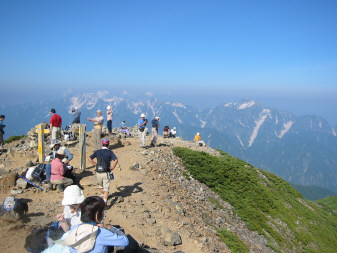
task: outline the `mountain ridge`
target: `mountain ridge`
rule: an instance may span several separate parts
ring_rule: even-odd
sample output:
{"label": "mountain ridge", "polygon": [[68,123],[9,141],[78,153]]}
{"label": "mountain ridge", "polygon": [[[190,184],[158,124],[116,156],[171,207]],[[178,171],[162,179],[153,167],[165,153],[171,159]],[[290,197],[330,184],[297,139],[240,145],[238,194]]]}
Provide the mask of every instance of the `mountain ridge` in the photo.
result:
{"label": "mountain ridge", "polygon": [[[82,112],[82,122],[87,124],[87,129],[91,129],[92,125],[86,121],[86,117],[94,117],[97,109],[105,111],[106,105],[111,105],[114,113],[113,127],[117,127],[122,120],[126,120],[127,124],[133,126],[141,113],[145,113],[149,119],[160,115],[162,127],[166,125],[177,127],[177,133],[185,139],[193,139],[195,133],[200,132],[205,142],[215,148],[219,148],[233,155],[264,169],[270,170],[274,173],[281,176],[291,183],[305,185],[315,185],[328,188],[337,193],[337,176],[335,172],[337,168],[337,161],[334,155],[337,151],[337,141],[336,132],[323,117],[309,115],[297,116],[288,111],[283,111],[267,107],[257,101],[246,98],[237,102],[224,103],[211,109],[197,109],[179,102],[164,102],[154,98],[145,98],[134,102],[121,97],[112,97],[106,92],[80,94],[64,98],[58,103],[49,104],[45,103],[23,109],[8,111],[7,115],[16,115],[15,121],[8,116],[6,120],[9,125],[17,125],[16,118],[21,118],[28,124],[32,124],[37,121],[49,121],[48,113],[51,107],[55,107],[58,113],[63,116],[64,124],[70,123],[72,119],[71,108],[77,106]],[[33,116],[29,117],[30,112],[33,112]],[[17,127],[24,127],[23,123]]]}

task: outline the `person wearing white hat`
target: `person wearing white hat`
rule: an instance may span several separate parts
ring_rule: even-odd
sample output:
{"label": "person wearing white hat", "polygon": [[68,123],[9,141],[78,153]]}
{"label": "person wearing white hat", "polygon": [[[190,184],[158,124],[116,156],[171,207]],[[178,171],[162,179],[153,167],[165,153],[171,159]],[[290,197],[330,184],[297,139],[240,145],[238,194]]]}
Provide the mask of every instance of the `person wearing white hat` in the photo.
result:
{"label": "person wearing white hat", "polygon": [[112,135],[112,123],[113,115],[112,108],[109,104],[109,106],[107,106],[107,127],[110,135],[111,133]]}
{"label": "person wearing white hat", "polygon": [[152,135],[151,146],[154,147],[157,141],[158,131],[159,126],[160,128],[159,122],[160,118],[157,116],[156,118],[155,116],[155,120],[154,118],[151,123],[152,129]]}
{"label": "person wearing white hat", "polygon": [[194,138],[194,141],[200,145],[198,146],[207,146],[203,140],[200,139],[202,139],[199,132],[198,131]]}
{"label": "person wearing white hat", "polygon": [[144,113],[143,112],[140,116],[140,119],[138,119],[138,134],[141,146],[143,149],[145,146],[145,128],[148,122],[148,120],[144,118],[146,117]]}
{"label": "person wearing white hat", "polygon": [[73,118],[72,124],[77,124],[75,123],[79,124],[80,123],[80,119],[81,113],[78,109],[78,107],[74,107],[74,110],[73,108],[72,112],[74,116],[74,120]]}
{"label": "person wearing white hat", "polygon": [[64,209],[63,213],[56,215],[57,219],[60,223],[60,225],[64,231],[65,232],[69,231],[71,227],[72,227],[81,223],[80,216],[81,218],[81,211],[79,207],[85,198],[84,197],[83,191],[76,185],[72,185],[65,188],[64,192],[64,196],[62,202],[63,207],[64,205]]}
{"label": "person wearing white hat", "polygon": [[[55,156],[55,155],[59,149],[64,149],[65,155],[66,155],[64,159],[61,161],[64,163],[68,166],[70,161],[73,159],[73,154],[69,152],[69,151],[66,147],[62,147],[61,145],[61,141],[57,140],[52,140],[50,146],[52,153],[48,156],[45,157],[45,162],[49,162],[56,157]],[[46,171],[46,182],[49,183],[50,188],[52,188],[52,186],[50,183],[51,169],[51,165],[50,163],[46,163],[45,169]]]}
{"label": "person wearing white hat", "polygon": [[176,137],[176,127],[173,127],[170,131],[169,137],[174,138]]}
{"label": "person wearing white hat", "polygon": [[102,116],[102,112],[101,110],[97,110],[97,117],[93,118],[88,118],[89,121],[94,123],[94,147],[95,149],[99,149],[101,145],[100,144],[101,136],[102,132],[102,128],[104,121],[104,117]]}

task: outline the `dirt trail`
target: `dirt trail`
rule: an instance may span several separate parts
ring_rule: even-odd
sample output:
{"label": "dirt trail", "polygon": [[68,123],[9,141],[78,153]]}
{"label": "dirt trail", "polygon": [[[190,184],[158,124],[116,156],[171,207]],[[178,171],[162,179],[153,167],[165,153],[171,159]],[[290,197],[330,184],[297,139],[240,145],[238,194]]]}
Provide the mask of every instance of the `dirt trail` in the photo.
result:
{"label": "dirt trail", "polygon": [[[161,252],[170,252],[181,251],[187,253],[211,252],[204,242],[208,240],[199,235],[195,235],[188,225],[195,223],[192,217],[182,215],[175,211],[175,207],[170,204],[172,200],[178,200],[174,190],[167,186],[167,180],[157,173],[163,161],[155,160],[150,163],[146,156],[147,152],[171,152],[171,147],[166,146],[147,149],[140,148],[138,138],[128,138],[114,145],[113,149],[119,160],[119,164],[114,172],[115,179],[110,188],[111,192],[108,202],[110,208],[105,213],[105,224],[119,225],[124,228],[126,233],[130,234],[139,242],[157,249]],[[25,238],[34,228],[43,226],[54,221],[56,214],[64,211],[61,202],[64,193],[56,191],[43,192],[30,187],[16,197],[30,199],[28,220],[14,224],[9,224],[1,221],[0,252],[25,252],[24,247]],[[76,169],[76,173],[80,174],[85,196],[99,195],[94,173],[94,168],[87,163],[87,170],[83,172]],[[178,232],[182,240],[182,244],[175,246],[164,246],[161,241],[163,228],[167,228],[173,231]],[[75,168],[79,167],[78,146],[68,148],[75,156],[71,163]],[[174,145],[192,145],[179,140],[173,140]],[[142,168],[133,170],[129,168],[138,162]],[[90,145],[86,148],[88,156],[94,151]],[[22,163],[22,159],[13,155],[12,160]],[[1,200],[6,196],[2,193]],[[216,235],[213,235],[213,240],[216,240]],[[159,143],[163,140],[159,138]]]}

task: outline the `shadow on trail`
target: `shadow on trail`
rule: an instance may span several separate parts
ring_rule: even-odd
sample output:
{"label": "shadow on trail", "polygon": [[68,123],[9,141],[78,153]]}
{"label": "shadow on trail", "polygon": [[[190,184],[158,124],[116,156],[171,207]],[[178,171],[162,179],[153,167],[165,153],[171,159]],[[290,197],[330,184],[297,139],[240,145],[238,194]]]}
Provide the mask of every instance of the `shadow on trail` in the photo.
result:
{"label": "shadow on trail", "polygon": [[109,150],[112,150],[117,149],[123,147],[124,147],[124,146],[121,141],[122,140],[118,139],[117,143],[110,145],[109,146]]}
{"label": "shadow on trail", "polygon": [[[86,170],[84,171],[83,171],[80,173],[76,175],[76,179],[79,181],[84,178],[87,177],[94,175],[95,174],[91,171]],[[95,166],[93,166],[91,167],[87,167],[87,169],[89,169],[93,167]]]}
{"label": "shadow on trail", "polygon": [[127,197],[131,196],[132,194],[139,193],[143,191],[142,187],[139,186],[143,183],[139,182],[138,182],[133,185],[129,186],[123,186],[117,187],[118,192],[114,192],[113,194],[109,195],[108,199],[115,198],[111,203],[109,206],[109,208],[117,201],[118,197],[126,198]]}

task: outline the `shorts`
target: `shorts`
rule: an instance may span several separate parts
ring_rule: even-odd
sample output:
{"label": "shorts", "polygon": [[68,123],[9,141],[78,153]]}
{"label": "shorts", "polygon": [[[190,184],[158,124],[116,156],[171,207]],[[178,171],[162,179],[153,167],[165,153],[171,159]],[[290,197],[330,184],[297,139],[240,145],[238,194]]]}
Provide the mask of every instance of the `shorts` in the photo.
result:
{"label": "shorts", "polygon": [[103,189],[104,192],[109,192],[110,184],[110,174],[109,172],[99,173],[96,172],[96,176],[98,184],[100,189]]}

